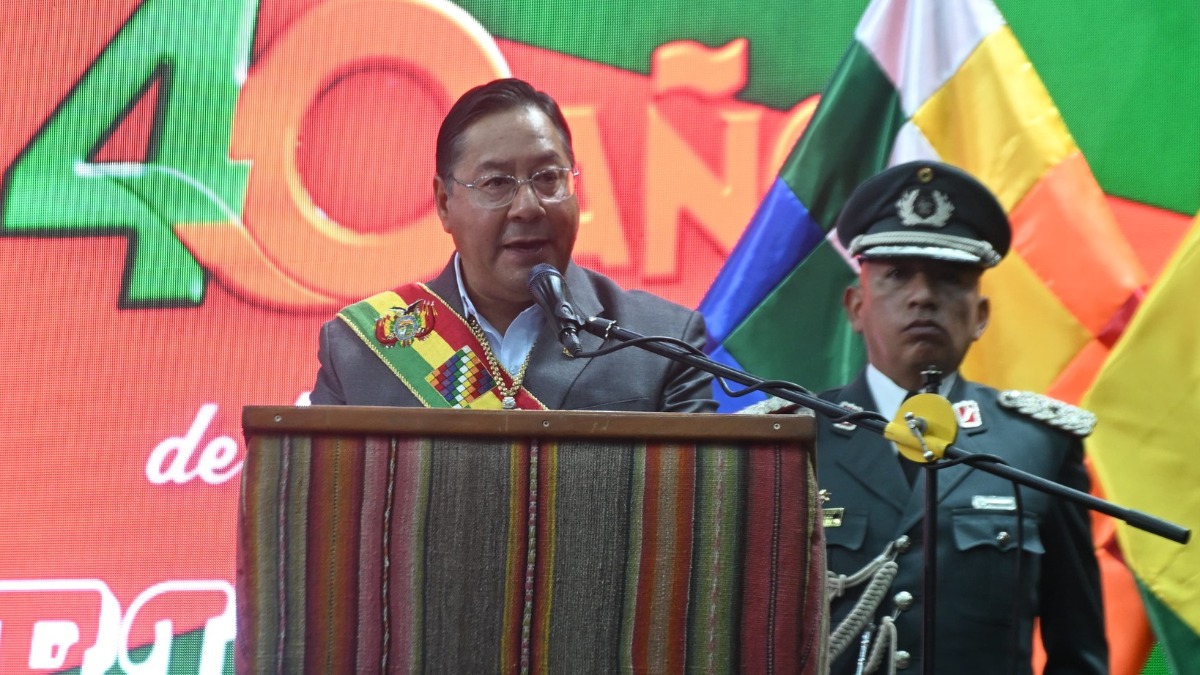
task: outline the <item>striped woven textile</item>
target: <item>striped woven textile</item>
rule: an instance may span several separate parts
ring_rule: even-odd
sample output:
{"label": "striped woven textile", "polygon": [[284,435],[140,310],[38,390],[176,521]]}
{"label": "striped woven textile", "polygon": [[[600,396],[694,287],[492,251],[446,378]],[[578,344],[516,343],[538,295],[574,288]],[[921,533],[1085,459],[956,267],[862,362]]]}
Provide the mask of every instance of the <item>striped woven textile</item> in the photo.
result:
{"label": "striped woven textile", "polygon": [[512,440],[342,436],[265,435],[249,437],[239,522],[237,663],[239,672],[670,673],[682,672],[825,673],[824,544],[810,456],[799,445],[773,444],[746,448],[729,445],[600,444],[592,440]]}

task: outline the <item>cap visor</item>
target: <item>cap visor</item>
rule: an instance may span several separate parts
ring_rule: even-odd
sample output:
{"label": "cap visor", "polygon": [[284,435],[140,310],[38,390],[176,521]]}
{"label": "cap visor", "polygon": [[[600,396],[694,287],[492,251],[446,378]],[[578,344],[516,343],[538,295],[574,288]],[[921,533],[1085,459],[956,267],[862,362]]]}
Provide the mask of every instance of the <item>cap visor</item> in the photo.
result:
{"label": "cap visor", "polygon": [[965,251],[943,247],[905,246],[875,246],[859,253],[858,258],[865,260],[884,258],[923,258],[981,266],[983,263],[981,257]]}

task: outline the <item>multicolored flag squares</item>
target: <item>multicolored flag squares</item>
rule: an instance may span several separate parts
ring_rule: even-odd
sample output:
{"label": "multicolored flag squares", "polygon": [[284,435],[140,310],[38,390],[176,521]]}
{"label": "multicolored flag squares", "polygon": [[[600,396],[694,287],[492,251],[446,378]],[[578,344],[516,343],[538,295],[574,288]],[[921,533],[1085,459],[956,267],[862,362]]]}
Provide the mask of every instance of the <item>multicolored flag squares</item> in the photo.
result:
{"label": "multicolored flag squares", "polygon": [[[1025,52],[992,0],[874,0],[864,12],[852,43],[826,89],[818,109],[700,307],[708,322],[712,357],[765,378],[788,380],[816,390],[847,382],[864,363],[863,348],[842,314],[842,290],[855,276],[854,263],[841,254],[831,231],[843,201],[858,183],[888,166],[919,159],[934,159],[962,167],[987,184],[1008,211],[1013,228],[1013,249],[1002,263],[983,277],[984,293],[993,300],[989,331],[971,350],[962,370],[967,377],[998,387],[1035,390],[1075,403],[1081,399],[1141,300],[1148,276],[1111,214],[1107,200]],[[719,393],[723,410],[735,410],[753,402],[752,397],[734,399]],[[1132,606],[1118,621],[1139,621],[1136,594]]]}
{"label": "multicolored flag squares", "polygon": [[[863,351],[842,315],[841,290],[854,276],[853,265],[840,256],[829,234],[842,203],[858,182],[890,165],[918,159],[935,159],[957,165],[976,175],[996,193],[1009,212],[1014,227],[1014,250],[998,268],[985,276],[984,289],[994,300],[992,328],[972,350],[964,367],[968,376],[996,386],[1032,389],[1078,402],[1136,306],[1147,276],[1110,213],[1103,194],[1047,92],[1004,19],[990,0],[972,0],[947,6],[932,0],[876,0],[866,10],[850,47],[824,93],[818,110],[702,303],[715,358],[765,377],[787,379],[816,390],[845,382],[863,364]],[[735,409],[751,401],[723,401],[724,408]]]}

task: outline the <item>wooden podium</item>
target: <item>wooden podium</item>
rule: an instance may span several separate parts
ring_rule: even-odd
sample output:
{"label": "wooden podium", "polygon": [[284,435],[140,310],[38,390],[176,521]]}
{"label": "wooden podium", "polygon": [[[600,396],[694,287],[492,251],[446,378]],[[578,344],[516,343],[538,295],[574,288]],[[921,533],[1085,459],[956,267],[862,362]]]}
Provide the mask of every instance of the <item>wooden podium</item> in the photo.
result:
{"label": "wooden podium", "polygon": [[239,672],[613,673],[736,672],[824,673],[825,649],[824,545],[814,475],[812,417],[532,411],[475,411],[316,406],[312,407],[247,407],[242,416],[247,445],[239,513],[236,659]]}

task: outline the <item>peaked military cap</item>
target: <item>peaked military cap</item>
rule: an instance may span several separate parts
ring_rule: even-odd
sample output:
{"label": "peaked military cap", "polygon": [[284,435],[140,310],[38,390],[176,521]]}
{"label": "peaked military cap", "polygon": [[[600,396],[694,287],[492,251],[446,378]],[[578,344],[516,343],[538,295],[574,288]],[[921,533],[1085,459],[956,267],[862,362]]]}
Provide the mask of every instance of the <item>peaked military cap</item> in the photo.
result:
{"label": "peaked military cap", "polygon": [[1010,248],[1011,230],[1005,210],[986,186],[961,169],[934,161],[917,161],[893,166],[866,180],[854,190],[843,207],[836,224],[837,236],[849,253],[863,260],[900,257],[920,257],[987,267],[995,267]]}

